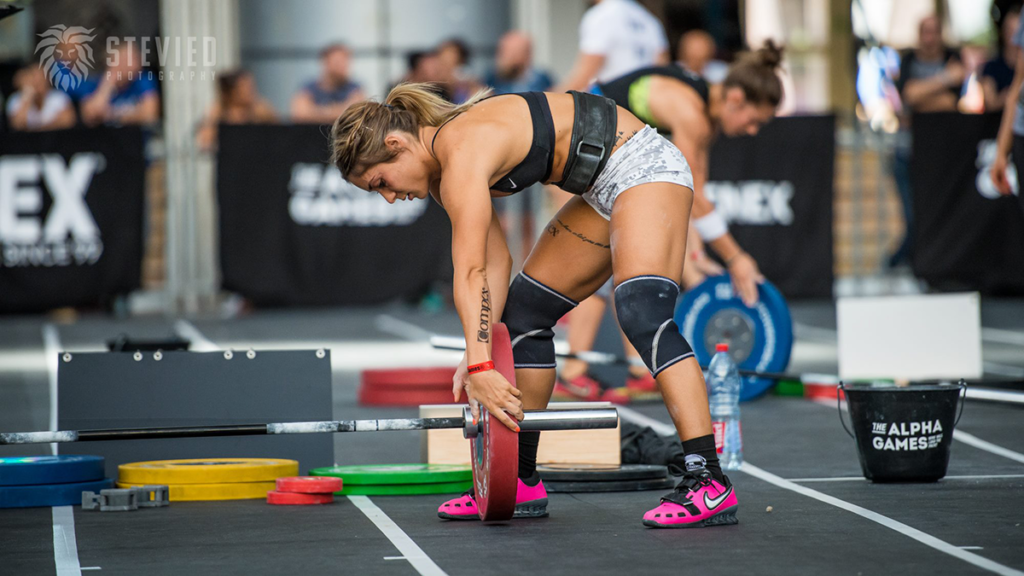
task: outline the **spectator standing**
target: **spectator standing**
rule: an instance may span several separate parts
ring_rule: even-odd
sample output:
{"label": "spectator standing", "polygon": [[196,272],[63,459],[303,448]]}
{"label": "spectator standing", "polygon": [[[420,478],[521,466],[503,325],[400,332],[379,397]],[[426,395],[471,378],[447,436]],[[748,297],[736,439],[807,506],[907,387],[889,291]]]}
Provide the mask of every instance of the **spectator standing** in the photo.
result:
{"label": "spectator standing", "polygon": [[102,80],[98,83],[83,83],[81,112],[83,121],[86,125],[93,126],[102,124],[125,125],[153,125],[159,120],[160,108],[160,100],[156,85],[150,75],[142,70],[141,57],[133,45],[127,43],[108,53],[108,65]]}
{"label": "spectator standing", "polygon": [[941,20],[935,16],[928,16],[919,23],[919,46],[903,55],[897,86],[904,105],[905,112],[956,111],[963,83],[965,79],[965,70],[957,53],[943,44]]}
{"label": "spectator standing", "polygon": [[1013,80],[1014,74],[1014,67],[1019,49],[1014,43],[1014,33],[1017,29],[1020,18],[1019,10],[1009,12],[1002,20],[1001,27],[999,53],[983,65],[980,76],[984,97],[985,111],[1002,111],[1005,105],[1007,93]]}
{"label": "spectator standing", "polygon": [[441,74],[440,69],[440,63],[436,52],[429,50],[410,52],[407,56],[407,72],[399,82],[420,83],[436,83],[440,81]]}
{"label": "spectator standing", "polygon": [[894,147],[893,160],[893,174],[902,203],[905,226],[905,235],[900,245],[889,259],[889,266],[895,267],[910,261],[912,254],[912,240],[914,231],[913,204],[910,171],[911,141],[908,128],[911,114],[918,112],[956,111],[965,77],[965,70],[957,53],[943,44],[941,20],[935,16],[928,16],[920,21],[918,46],[903,55],[896,86],[903,104],[902,129]]}
{"label": "spectator standing", "polygon": [[350,78],[351,51],[346,45],[336,43],[327,46],[320,51],[321,75],[316,79],[312,80],[302,87],[294,96],[291,103],[291,116],[293,121],[299,123],[308,123],[331,124],[352,104],[365,99],[365,95],[361,87]]}
{"label": "spectator standing", "polygon": [[259,95],[254,76],[247,69],[221,73],[218,77],[218,98],[207,114],[197,134],[197,142],[202,150],[211,150],[216,142],[218,125],[222,123],[227,124],[244,124],[275,123],[279,120],[277,114],[269,103]]}
{"label": "spectator standing", "polygon": [[43,70],[35,64],[29,64],[17,72],[14,78],[14,84],[17,91],[11,95],[6,106],[8,125],[12,130],[27,131],[53,130],[72,127],[76,120],[72,101],[68,95],[50,85]]}
{"label": "spectator standing", "polygon": [[458,38],[452,38],[441,43],[435,51],[438,63],[439,80],[444,88],[449,100],[456,104],[460,104],[470,99],[480,88],[479,82],[469,73],[468,68],[470,56],[470,49],[464,41]]}
{"label": "spectator standing", "polygon": [[579,53],[571,73],[556,91],[583,90],[593,81],[606,82],[640,68],[669,63],[668,42],[661,22],[643,7],[633,0],[598,0],[584,15],[579,28]]}
{"label": "spectator standing", "polygon": [[495,94],[517,93],[535,91],[547,91],[552,87],[553,81],[548,73],[533,67],[532,60],[532,42],[529,36],[519,31],[509,31],[499,39],[495,61],[495,66],[487,74],[484,79],[485,84],[493,88]]}
{"label": "spectator standing", "polygon": [[712,35],[703,29],[695,29],[687,32],[681,36],[677,45],[677,64],[697,74],[712,84],[721,84],[728,73],[728,64],[723,61],[717,59],[718,47]]}

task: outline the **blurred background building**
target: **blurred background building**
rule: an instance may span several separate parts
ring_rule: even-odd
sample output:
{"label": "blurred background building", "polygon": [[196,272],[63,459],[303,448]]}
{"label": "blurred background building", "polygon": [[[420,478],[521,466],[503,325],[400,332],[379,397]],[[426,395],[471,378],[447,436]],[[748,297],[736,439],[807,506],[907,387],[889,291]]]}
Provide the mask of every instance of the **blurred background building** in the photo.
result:
{"label": "blurred background building", "polygon": [[[145,161],[141,275],[137,288],[95,295],[120,311],[196,311],[251,304],[253,300],[224,283],[224,203],[217,189],[235,178],[220,164],[217,126],[327,124],[351,103],[366,97],[382,99],[389,87],[402,80],[436,82],[445,96],[458,102],[489,82],[501,91],[553,88],[570,73],[578,53],[580,20],[591,4],[586,0],[371,0],[286,2],[266,0],[101,0],[85,3],[68,0],[23,0],[7,5],[25,9],[0,21],[0,89],[5,107],[4,130],[18,132],[11,103],[21,88],[18,72],[38,61],[37,42],[54,25],[81,26],[96,38],[212,38],[210,62],[195,64],[173,57],[144,57],[140,71],[157,75],[109,88],[111,101],[97,104],[95,83],[68,92],[79,125],[142,125]],[[1020,3],[1007,0],[642,0],[641,4],[663,24],[672,59],[718,82],[736,55],[770,38],[786,46],[782,116],[834,116],[836,129],[833,178],[831,212],[819,215],[832,221],[832,242],[831,295],[916,292],[943,286],[932,269],[915,265],[913,239],[916,235],[910,157],[911,109],[901,91],[915,68],[901,69],[908,54],[920,53],[923,21],[932,17],[940,48],[963,65],[951,90],[952,113],[993,114],[1001,109],[1016,49],[1008,40]],[[521,263],[552,204],[539,189],[500,206],[516,260]],[[158,120],[147,119],[135,108],[148,93],[159,103]],[[308,193],[339,198],[352,193],[343,180]],[[1015,281],[982,285],[982,290],[1017,293]],[[444,280],[417,297],[443,302]],[[107,47],[94,40],[98,77]],[[985,162],[981,147],[967,163]],[[979,178],[980,195],[992,193]]]}

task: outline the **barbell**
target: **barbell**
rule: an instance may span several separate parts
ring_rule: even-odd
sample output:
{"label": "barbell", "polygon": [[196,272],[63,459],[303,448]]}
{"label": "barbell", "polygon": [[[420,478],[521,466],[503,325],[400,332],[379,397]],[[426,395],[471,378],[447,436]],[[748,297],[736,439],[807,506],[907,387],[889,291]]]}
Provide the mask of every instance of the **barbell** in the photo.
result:
{"label": "barbell", "polygon": [[[518,435],[483,409],[479,419],[473,418],[469,407],[464,407],[462,417],[374,419],[250,424],[82,430],[71,431],[0,432],[0,445],[14,445],[148,439],[294,434],[460,429],[470,442],[475,494],[480,517],[486,521],[510,520],[514,515],[518,473]],[[614,408],[555,410],[526,410],[519,426],[522,431],[539,431],[614,428],[618,425],[618,414]],[[514,387],[515,379],[510,338],[505,326],[499,323],[492,326],[492,357],[496,368]]]}

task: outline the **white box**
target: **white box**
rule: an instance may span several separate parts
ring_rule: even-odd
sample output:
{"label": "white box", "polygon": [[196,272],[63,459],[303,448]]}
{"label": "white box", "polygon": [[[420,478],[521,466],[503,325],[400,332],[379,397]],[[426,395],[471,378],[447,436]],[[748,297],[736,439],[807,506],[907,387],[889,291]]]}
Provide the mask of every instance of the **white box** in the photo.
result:
{"label": "white box", "polygon": [[842,298],[838,300],[837,311],[839,376],[844,380],[885,378],[913,380],[955,378],[980,378],[983,372],[981,341],[980,300],[978,293],[961,294]]}

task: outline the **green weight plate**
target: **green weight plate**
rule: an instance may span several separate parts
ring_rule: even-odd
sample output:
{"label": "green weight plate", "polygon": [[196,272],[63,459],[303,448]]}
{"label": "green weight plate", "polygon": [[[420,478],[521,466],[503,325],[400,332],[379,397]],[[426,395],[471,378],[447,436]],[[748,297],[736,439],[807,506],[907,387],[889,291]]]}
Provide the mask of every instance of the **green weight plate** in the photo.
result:
{"label": "green weight plate", "polygon": [[360,485],[370,485],[374,486],[387,485],[430,484],[472,481],[472,468],[466,465],[428,464],[382,464],[380,465],[357,465],[316,468],[309,471],[310,476],[327,476],[342,477],[345,487]]}
{"label": "green weight plate", "polygon": [[471,480],[460,482],[413,484],[370,485],[350,485],[346,484],[340,492],[336,492],[337,495],[410,495],[433,494],[453,494],[464,493],[472,488],[473,482]]}

